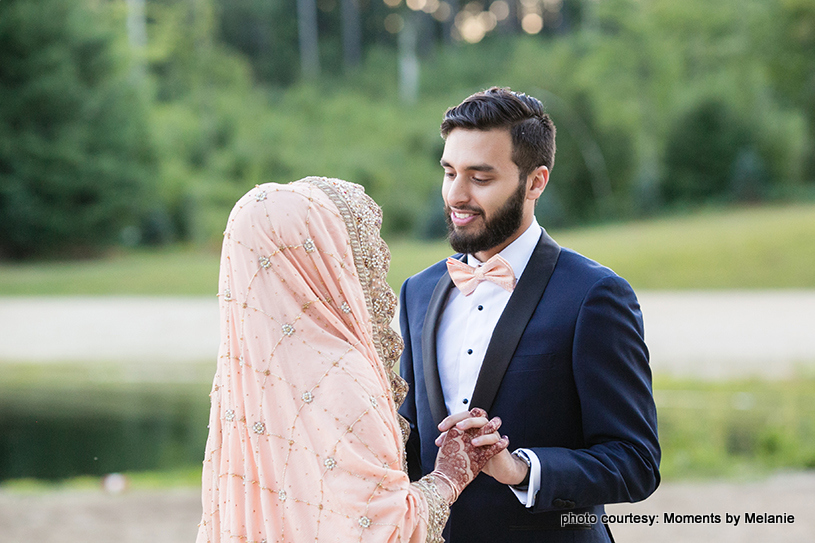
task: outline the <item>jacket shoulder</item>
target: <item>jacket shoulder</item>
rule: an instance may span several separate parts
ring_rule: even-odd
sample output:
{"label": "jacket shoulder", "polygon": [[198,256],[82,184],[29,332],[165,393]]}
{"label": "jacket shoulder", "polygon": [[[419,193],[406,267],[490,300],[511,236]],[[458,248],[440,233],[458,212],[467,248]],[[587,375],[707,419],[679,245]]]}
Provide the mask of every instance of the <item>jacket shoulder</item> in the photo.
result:
{"label": "jacket shoulder", "polygon": [[571,283],[583,285],[587,289],[599,282],[606,280],[616,283],[618,282],[627,284],[627,282],[610,268],[599,263],[571,249],[566,248],[562,248],[561,252],[555,272],[559,278],[566,279]]}

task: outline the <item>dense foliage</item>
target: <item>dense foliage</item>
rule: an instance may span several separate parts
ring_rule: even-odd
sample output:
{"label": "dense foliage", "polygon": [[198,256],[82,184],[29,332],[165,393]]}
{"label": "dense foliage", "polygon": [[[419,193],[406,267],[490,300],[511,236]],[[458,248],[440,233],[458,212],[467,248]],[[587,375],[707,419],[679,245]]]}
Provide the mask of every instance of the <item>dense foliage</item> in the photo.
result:
{"label": "dense foliage", "polygon": [[20,1],[0,2],[0,232],[0,254],[14,258],[52,254],[78,254],[118,239],[121,228],[138,217],[150,202],[150,183],[155,171],[146,109],[142,108],[138,90],[128,80],[128,73],[116,50],[117,39],[105,15],[84,4],[57,0]]}
{"label": "dense foliage", "polygon": [[[728,0],[712,3],[701,0],[571,0],[540,2],[544,30],[527,36],[512,15],[472,43],[461,40],[455,23],[493,11],[498,2],[461,3],[461,12],[443,21],[394,1],[359,1],[357,19],[348,15],[349,0],[146,0],[146,49],[131,48],[131,65],[145,65],[144,77],[121,78],[126,41],[125,0],[16,0],[0,3],[0,88],[4,94],[0,104],[0,204],[3,234],[24,217],[69,215],[73,239],[79,245],[126,231],[131,242],[159,242],[178,239],[217,245],[230,206],[257,182],[287,182],[306,175],[338,176],[363,184],[384,209],[386,234],[421,236],[441,233],[438,161],[443,144],[437,132],[442,112],[472,92],[497,83],[541,97],[558,127],[558,153],[550,184],[540,204],[539,217],[547,226],[655,213],[676,206],[812,196],[815,177],[815,4],[807,0]],[[304,46],[299,37],[298,5],[316,5],[319,76],[305,74],[300,63]],[[42,13],[46,4],[56,12],[92,13],[106,23],[78,27],[71,17],[10,18],[6,13]],[[35,230],[16,244],[30,248],[69,243],[55,228]],[[60,47],[42,48],[21,58],[10,40],[28,43],[46,27]],[[420,65],[418,97],[405,91],[404,66],[412,53]],[[105,222],[86,197],[89,187],[114,210],[116,221]],[[34,187],[59,187],[74,197],[25,200]],[[110,193],[142,205],[133,219],[106,198]],[[47,148],[37,120],[49,115],[47,125],[74,127],[53,131]],[[137,96],[148,88],[149,131],[142,130],[145,117]],[[11,66],[21,66],[29,82],[24,88],[12,77]],[[94,83],[73,83],[92,67]],[[416,32],[415,48],[402,38],[409,27]],[[508,2],[510,10],[528,9],[529,3]],[[72,166],[48,166],[70,155]],[[156,173],[143,181],[155,155]],[[24,89],[47,89],[26,99]],[[118,41],[103,29],[118,27]],[[30,201],[36,210],[19,205]]]}

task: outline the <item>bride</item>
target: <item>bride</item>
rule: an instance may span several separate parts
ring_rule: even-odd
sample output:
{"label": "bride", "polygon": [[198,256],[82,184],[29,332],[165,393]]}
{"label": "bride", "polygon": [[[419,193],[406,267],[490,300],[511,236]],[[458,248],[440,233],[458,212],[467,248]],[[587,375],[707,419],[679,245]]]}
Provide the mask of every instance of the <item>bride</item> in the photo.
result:
{"label": "bride", "polygon": [[[496,418],[479,430],[447,431],[432,473],[411,484],[405,471],[404,443],[409,430],[396,411],[407,393],[404,381],[392,370],[402,350],[402,340],[390,327],[397,299],[385,280],[391,254],[380,237],[381,211],[361,186],[335,179],[310,177],[287,185],[267,184],[256,187],[239,200],[229,216],[222,252],[219,283],[221,344],[211,395],[212,404],[203,473],[203,514],[196,541],[254,543],[323,541],[340,542],[440,541],[450,505],[490,458],[508,445],[496,432],[501,422]],[[486,417],[486,413],[474,409],[473,417]]]}

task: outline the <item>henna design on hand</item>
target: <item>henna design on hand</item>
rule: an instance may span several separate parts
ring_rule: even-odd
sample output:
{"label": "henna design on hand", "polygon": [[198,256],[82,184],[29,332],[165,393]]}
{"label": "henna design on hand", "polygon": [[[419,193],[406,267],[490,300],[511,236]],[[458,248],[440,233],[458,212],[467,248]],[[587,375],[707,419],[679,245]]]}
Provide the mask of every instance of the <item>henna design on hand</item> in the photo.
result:
{"label": "henna design on hand", "polygon": [[[449,429],[443,439],[436,461],[435,472],[441,477],[438,477],[452,487],[453,502],[459,494],[478,474],[490,458],[508,447],[508,440],[505,435],[496,443],[487,447],[477,447],[472,444],[472,439],[476,437],[494,432],[501,426],[501,419],[496,417],[480,428],[463,431],[456,427]],[[475,407],[469,414],[474,417],[487,417],[486,411]]]}

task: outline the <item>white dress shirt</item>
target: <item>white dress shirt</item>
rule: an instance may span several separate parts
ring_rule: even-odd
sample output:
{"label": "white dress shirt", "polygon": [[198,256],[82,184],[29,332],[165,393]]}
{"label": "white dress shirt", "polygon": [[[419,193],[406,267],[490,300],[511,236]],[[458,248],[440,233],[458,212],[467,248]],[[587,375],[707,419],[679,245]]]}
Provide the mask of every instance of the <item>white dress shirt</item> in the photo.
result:
{"label": "white dress shirt", "polygon": [[[442,389],[448,414],[456,414],[470,409],[470,402],[485,355],[495,327],[512,293],[489,281],[482,281],[471,295],[465,296],[456,288],[451,289],[437,329],[437,362]],[[534,218],[528,229],[499,253],[511,266],[516,279],[520,278],[541,236],[541,228]],[[534,505],[535,495],[540,486],[540,464],[536,455],[530,451],[525,451],[532,463],[528,490],[522,491],[509,487],[528,508]],[[466,263],[474,267],[482,265],[473,255],[467,255]]]}

